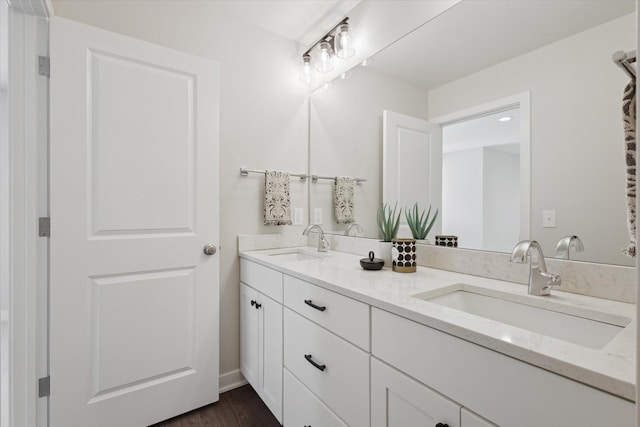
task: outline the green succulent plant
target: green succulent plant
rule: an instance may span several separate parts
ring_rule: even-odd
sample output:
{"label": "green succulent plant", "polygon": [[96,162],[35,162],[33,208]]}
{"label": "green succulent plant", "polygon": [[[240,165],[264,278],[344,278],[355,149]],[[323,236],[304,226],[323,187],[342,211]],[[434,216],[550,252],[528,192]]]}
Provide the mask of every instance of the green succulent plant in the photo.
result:
{"label": "green succulent plant", "polygon": [[395,236],[396,238],[399,228],[402,208],[397,212],[397,202],[392,211],[391,206],[385,203],[377,209],[377,222],[380,233],[384,242],[390,242]]}
{"label": "green succulent plant", "polygon": [[435,212],[430,221],[429,221],[431,213],[431,205],[429,206],[429,210],[425,214],[425,209],[420,213],[417,201],[411,209],[405,208],[405,216],[413,237],[416,239],[425,239],[434,224],[438,214],[438,208]]}

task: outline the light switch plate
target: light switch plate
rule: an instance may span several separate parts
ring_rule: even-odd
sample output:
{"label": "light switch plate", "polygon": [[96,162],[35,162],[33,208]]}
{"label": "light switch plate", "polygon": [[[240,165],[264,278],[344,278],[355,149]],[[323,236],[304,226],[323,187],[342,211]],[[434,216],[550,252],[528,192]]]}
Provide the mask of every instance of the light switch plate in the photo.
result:
{"label": "light switch plate", "polygon": [[303,208],[294,208],[294,225],[303,225],[304,219],[303,221],[303,216],[304,212]]}
{"label": "light switch plate", "polygon": [[315,208],[314,211],[314,224],[321,225],[323,222],[323,212],[322,208]]}
{"label": "light switch plate", "polygon": [[545,228],[555,228],[556,226],[556,211],[554,210],[545,210],[541,212],[543,217],[542,220],[542,227]]}

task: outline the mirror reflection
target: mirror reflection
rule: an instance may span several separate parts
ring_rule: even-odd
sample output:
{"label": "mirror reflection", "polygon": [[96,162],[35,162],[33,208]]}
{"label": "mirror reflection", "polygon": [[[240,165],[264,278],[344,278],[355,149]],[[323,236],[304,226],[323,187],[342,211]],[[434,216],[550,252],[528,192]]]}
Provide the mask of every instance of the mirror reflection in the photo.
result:
{"label": "mirror reflection", "polygon": [[[404,208],[419,202],[421,207],[439,208],[440,214],[427,239],[432,243],[436,234],[457,234],[459,247],[509,252],[521,238],[538,239],[548,257],[553,255],[562,236],[578,235],[585,248],[582,252],[571,251],[571,259],[634,266],[634,260],[621,253],[629,242],[626,218],[624,140],[621,108],[623,91],[630,78],[611,60],[614,52],[635,49],[635,4],[634,0],[563,1],[463,1],[376,55],[372,66],[354,68],[346,80],[336,79],[329,88],[316,90],[310,96],[310,174],[359,177],[368,181],[355,186],[355,221],[363,227],[363,236],[377,239],[376,210],[383,202],[392,202],[384,184],[389,171],[383,157],[383,110],[437,124],[445,135],[439,155],[424,159],[399,156],[394,173],[402,187],[419,180],[427,189],[416,191],[415,201],[400,200],[398,205]],[[504,127],[520,125],[519,137],[492,135],[482,142],[477,129],[448,144],[446,134],[454,135],[483,117],[502,118],[508,108],[497,101],[516,98],[528,93],[524,112],[513,115],[530,121],[526,134],[517,119]],[[324,213],[323,228],[341,233],[347,228],[333,219],[332,181],[311,183],[310,206],[312,222],[317,209]],[[416,180],[410,171],[417,170],[423,177]],[[491,182],[493,186],[485,190],[481,185]],[[523,139],[528,145],[523,153]]]}

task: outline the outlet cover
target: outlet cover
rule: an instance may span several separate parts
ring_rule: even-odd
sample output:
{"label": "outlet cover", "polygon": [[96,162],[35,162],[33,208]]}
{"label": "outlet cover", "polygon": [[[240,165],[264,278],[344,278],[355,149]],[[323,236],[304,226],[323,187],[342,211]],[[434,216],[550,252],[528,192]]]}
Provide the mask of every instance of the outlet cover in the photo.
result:
{"label": "outlet cover", "polygon": [[555,228],[556,226],[556,211],[554,210],[546,210],[542,212],[543,217],[542,220],[542,227],[545,228]]}
{"label": "outlet cover", "polygon": [[322,208],[315,208],[314,211],[314,224],[321,225],[322,225],[323,221],[323,212]]}

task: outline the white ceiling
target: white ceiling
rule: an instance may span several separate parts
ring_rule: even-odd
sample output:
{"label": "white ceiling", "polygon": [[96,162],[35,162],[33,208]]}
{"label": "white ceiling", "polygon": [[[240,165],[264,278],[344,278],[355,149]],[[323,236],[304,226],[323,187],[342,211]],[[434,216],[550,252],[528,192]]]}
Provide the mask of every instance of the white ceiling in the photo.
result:
{"label": "white ceiling", "polygon": [[214,0],[215,5],[223,13],[246,23],[251,24],[290,40],[306,45],[314,43],[343,18],[362,0]]}
{"label": "white ceiling", "polygon": [[[629,13],[635,10],[635,0],[481,0],[465,0],[376,55],[373,68],[381,72],[396,76],[419,87],[430,89],[531,51],[558,40]],[[621,46],[621,50],[634,48]]]}
{"label": "white ceiling", "polygon": [[[519,108],[515,108],[509,110],[498,112],[451,124],[443,127],[443,153],[483,147],[493,146],[497,149],[500,146],[508,146],[502,149],[509,152],[519,152],[520,135]],[[511,120],[502,122],[498,120],[503,117],[510,117]]]}

